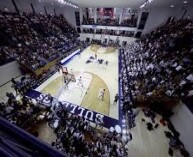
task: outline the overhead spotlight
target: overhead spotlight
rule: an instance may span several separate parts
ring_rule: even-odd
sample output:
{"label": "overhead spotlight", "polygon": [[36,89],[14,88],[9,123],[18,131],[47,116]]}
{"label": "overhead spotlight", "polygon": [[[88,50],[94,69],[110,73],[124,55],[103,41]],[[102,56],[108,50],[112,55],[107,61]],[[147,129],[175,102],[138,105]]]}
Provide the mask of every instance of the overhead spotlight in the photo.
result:
{"label": "overhead spotlight", "polygon": [[153,2],[153,0],[146,0],[140,7],[141,9],[147,5],[149,3]]}
{"label": "overhead spotlight", "polygon": [[[77,7],[78,8],[76,5],[68,1],[64,0],[55,0],[58,2],[64,5],[67,5],[71,7],[76,8]],[[62,7],[61,5],[60,7]]]}
{"label": "overhead spotlight", "polygon": [[186,4],[189,2],[187,1],[182,2],[185,4]]}
{"label": "overhead spotlight", "polygon": [[141,5],[140,8],[141,8],[145,7],[145,3]]}
{"label": "overhead spotlight", "polygon": [[174,5],[173,4],[169,7],[174,8]]}
{"label": "overhead spotlight", "polygon": [[125,128],[124,130],[123,128],[122,133],[125,134],[127,133]]}
{"label": "overhead spotlight", "polygon": [[122,123],[125,123],[127,121],[124,119],[122,119]]}

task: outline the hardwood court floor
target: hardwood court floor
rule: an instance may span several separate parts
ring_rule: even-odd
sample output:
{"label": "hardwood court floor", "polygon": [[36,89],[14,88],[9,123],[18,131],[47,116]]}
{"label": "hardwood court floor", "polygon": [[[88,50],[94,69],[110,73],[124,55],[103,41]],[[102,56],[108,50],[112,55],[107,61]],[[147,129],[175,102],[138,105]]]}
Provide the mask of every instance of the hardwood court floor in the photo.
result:
{"label": "hardwood court floor", "polygon": [[97,52],[97,50],[102,46],[94,44],[90,46],[91,53],[93,50],[93,52]]}
{"label": "hardwood court floor", "polygon": [[102,46],[94,44],[90,46],[91,53],[92,52],[99,53],[101,52],[99,52],[101,48],[103,48],[105,51],[102,53],[105,54],[114,53],[116,50],[116,48],[112,47],[108,47],[104,48],[106,47],[101,47]]}
{"label": "hardwood court floor", "polygon": [[[92,80],[89,87],[87,91],[87,93],[84,97],[81,103],[81,106],[87,108],[91,110],[96,111],[105,115],[109,116],[110,98],[110,94],[107,86],[105,82],[98,76],[92,73],[91,72],[92,76]],[[100,88],[104,88],[105,89],[105,93],[104,100],[102,101],[98,99],[99,90]]]}
{"label": "hardwood court floor", "polygon": [[[84,79],[82,84],[86,84],[83,89],[79,88],[75,85],[73,90],[69,90],[69,94],[64,90],[64,86],[62,78],[62,73],[57,73],[52,76],[46,81],[36,89],[36,90],[46,94],[50,93],[54,97],[59,99],[59,101],[66,101],[95,111],[116,119],[119,117],[118,113],[118,106],[113,105],[114,97],[118,92],[118,52],[117,50],[113,53],[104,54],[99,52],[96,57],[99,59],[103,59],[104,61],[108,60],[109,62],[108,67],[104,63],[100,65],[96,62],[87,64],[87,60],[92,56],[94,56],[94,52],[91,50],[91,46],[87,47],[81,54],[76,56],[66,64],[64,66],[68,68],[69,73],[73,72],[74,76],[75,74],[77,80],[79,76],[83,76]],[[103,102],[98,100],[98,96],[100,88],[106,88],[105,98]],[[63,95],[59,94],[63,91]],[[87,89],[88,89],[87,94],[85,94]],[[76,73],[80,73],[77,76]]]}
{"label": "hardwood court floor", "polygon": [[45,87],[41,90],[41,92],[46,94],[50,94],[55,97],[56,97],[60,89],[63,85],[63,80],[62,76],[60,76],[51,82]]}
{"label": "hardwood court floor", "polygon": [[106,54],[110,53],[114,53],[116,50],[116,48],[112,47],[107,47],[105,52]]}
{"label": "hardwood court floor", "polygon": [[[100,77],[95,74],[89,72],[85,72],[83,73],[88,73],[93,76],[90,84],[86,91],[87,94],[84,95],[80,104],[75,104],[86,108],[103,114],[109,116],[110,98],[110,94],[108,88],[106,84]],[[54,80],[41,90],[42,93],[48,94],[48,93],[57,98],[59,96],[61,88],[63,88],[64,84],[63,83],[62,84],[63,80],[62,76],[60,76]],[[105,89],[105,93],[104,100],[102,101],[98,99],[98,95],[101,88],[103,88]],[[74,97],[75,100],[77,95],[76,91],[75,90],[73,93]],[[74,72],[77,73],[81,73],[79,72]],[[75,82],[74,84],[76,84]]]}

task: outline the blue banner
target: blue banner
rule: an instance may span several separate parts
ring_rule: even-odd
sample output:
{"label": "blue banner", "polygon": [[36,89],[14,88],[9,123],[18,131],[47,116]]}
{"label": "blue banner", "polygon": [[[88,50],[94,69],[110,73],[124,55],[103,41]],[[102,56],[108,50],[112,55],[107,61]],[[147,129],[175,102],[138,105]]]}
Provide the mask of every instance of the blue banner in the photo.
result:
{"label": "blue banner", "polygon": [[[117,125],[119,125],[119,121],[116,119],[112,119],[114,118],[109,117],[97,112],[89,110],[85,108],[65,101],[60,101],[61,104],[65,106],[68,111],[73,114],[77,115],[81,117],[83,117],[88,120],[94,123],[100,124],[101,125],[107,128],[114,127]],[[48,96],[48,95],[40,93],[40,92],[34,90],[30,90],[26,95],[27,96],[34,99],[38,100],[42,102],[46,105],[50,104],[50,100]]]}

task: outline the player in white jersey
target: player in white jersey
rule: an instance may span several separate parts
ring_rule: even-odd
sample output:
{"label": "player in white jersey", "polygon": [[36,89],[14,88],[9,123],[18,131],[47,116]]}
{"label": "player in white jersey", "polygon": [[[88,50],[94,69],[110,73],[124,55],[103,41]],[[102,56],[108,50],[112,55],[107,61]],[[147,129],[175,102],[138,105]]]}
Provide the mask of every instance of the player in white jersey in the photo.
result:
{"label": "player in white jersey", "polygon": [[82,79],[80,75],[80,79],[79,77],[77,85],[81,85],[79,86],[83,87]]}
{"label": "player in white jersey", "polygon": [[104,99],[105,89],[101,89],[98,96],[98,99],[101,99],[103,102]]}

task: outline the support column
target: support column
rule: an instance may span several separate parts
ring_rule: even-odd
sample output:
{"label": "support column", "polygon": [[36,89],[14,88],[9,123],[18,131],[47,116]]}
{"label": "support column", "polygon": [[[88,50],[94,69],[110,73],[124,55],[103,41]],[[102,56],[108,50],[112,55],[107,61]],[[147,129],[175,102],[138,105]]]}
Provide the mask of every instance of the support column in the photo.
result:
{"label": "support column", "polygon": [[14,0],[12,0],[12,2],[17,13],[18,14],[20,15],[20,13],[16,4]]}
{"label": "support column", "polygon": [[97,21],[97,8],[94,8],[94,22],[96,25]]}
{"label": "support column", "polygon": [[140,21],[143,10],[144,9],[140,9],[138,15],[137,24],[137,28],[138,28]]}
{"label": "support column", "polygon": [[54,15],[57,16],[55,8],[54,9]]}
{"label": "support column", "polygon": [[119,17],[119,26],[121,24],[122,20],[123,12],[123,8]]}
{"label": "support column", "polygon": [[45,6],[44,7],[45,13],[47,16],[47,11]]}
{"label": "support column", "polygon": [[82,25],[83,19],[83,9],[81,8],[79,8],[80,20],[80,25]]}
{"label": "support column", "polygon": [[35,15],[35,10],[32,3],[30,4],[32,9],[33,15]]}

